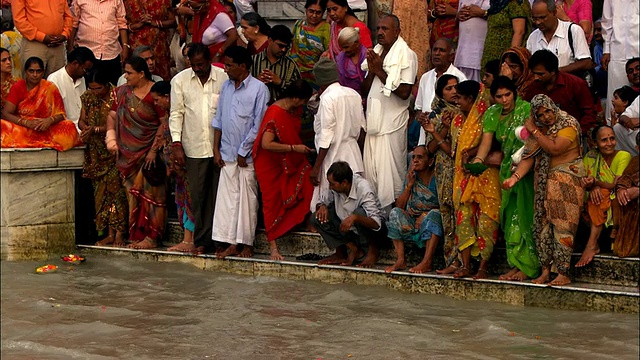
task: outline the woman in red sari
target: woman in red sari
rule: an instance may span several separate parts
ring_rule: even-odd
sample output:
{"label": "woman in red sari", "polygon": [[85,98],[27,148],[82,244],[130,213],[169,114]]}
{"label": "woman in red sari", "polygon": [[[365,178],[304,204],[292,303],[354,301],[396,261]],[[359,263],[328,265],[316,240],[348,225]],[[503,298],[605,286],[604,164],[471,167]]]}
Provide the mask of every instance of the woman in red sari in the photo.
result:
{"label": "woman in red sari", "polygon": [[436,41],[441,38],[447,38],[451,40],[456,44],[458,40],[459,32],[457,14],[459,0],[429,0],[429,12],[428,21],[433,23],[429,41],[429,49],[431,49]]}
{"label": "woman in red sari", "polygon": [[61,151],[70,150],[78,141],[78,133],[74,123],[66,119],[63,100],[56,86],[52,83],[43,79],[44,69],[44,63],[40,58],[32,57],[25,62],[25,78],[12,85],[2,109],[1,132],[1,143],[3,148],[51,148]]}
{"label": "woman in red sari", "polygon": [[312,95],[312,88],[306,81],[299,79],[291,84],[284,92],[283,97],[268,108],[264,116],[252,151],[257,179],[262,192],[263,212],[267,237],[270,244],[272,260],[284,260],[277,247],[276,240],[304,221],[308,214],[313,191],[313,186],[309,178],[311,167],[307,159],[306,154],[314,151],[303,144],[300,138],[302,108]]}
{"label": "woman in red sari", "polygon": [[169,29],[176,27],[176,19],[171,4],[171,0],[125,0],[125,4],[129,26],[129,42],[132,50],[141,45],[146,45],[151,47],[156,60],[156,71],[159,76],[166,80],[170,79],[170,74],[169,70],[171,58],[170,53],[170,48]]}
{"label": "woman in red sari", "polygon": [[108,115],[106,141],[107,149],[117,155],[116,165],[126,187],[129,209],[129,239],[132,243],[129,248],[145,249],[155,248],[163,236],[167,216],[166,199],[166,168],[158,153],[162,153],[163,133],[162,120],[165,112],[156,105],[150,92],[153,82],[145,60],[136,56],[126,60],[124,71],[128,83],[115,89],[115,101]]}

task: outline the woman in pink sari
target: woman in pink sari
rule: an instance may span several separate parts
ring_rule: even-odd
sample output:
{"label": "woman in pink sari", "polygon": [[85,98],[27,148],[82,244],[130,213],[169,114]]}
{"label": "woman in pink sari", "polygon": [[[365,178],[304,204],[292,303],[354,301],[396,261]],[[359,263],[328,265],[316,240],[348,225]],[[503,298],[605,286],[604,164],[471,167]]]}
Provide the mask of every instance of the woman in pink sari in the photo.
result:
{"label": "woman in pink sari", "polygon": [[338,54],[342,51],[338,39],[340,31],[346,27],[354,27],[359,29],[360,39],[360,43],[368,49],[373,47],[371,36],[371,33],[366,24],[358,20],[353,11],[348,5],[347,0],[329,0],[327,3],[327,16],[332,20],[330,26],[330,47],[327,54],[334,62]]}

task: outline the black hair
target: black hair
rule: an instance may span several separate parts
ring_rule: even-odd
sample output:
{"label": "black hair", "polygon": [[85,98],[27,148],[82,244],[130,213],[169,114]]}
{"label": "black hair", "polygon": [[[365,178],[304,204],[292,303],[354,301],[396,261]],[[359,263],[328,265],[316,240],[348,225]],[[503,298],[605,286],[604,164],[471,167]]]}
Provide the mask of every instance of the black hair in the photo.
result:
{"label": "black hair", "polygon": [[105,86],[108,86],[109,82],[109,77],[107,72],[106,71],[96,70],[92,70],[87,76],[86,80],[86,84],[95,83]]}
{"label": "black hair", "polygon": [[191,43],[187,51],[187,56],[190,60],[194,58],[198,55],[203,55],[205,60],[207,60],[207,62],[210,62],[211,58],[211,54],[208,47],[202,43],[197,42],[195,43]]}
{"label": "black hair", "polygon": [[490,89],[490,95],[495,96],[497,92],[500,88],[504,88],[510,90],[514,94],[514,98],[517,98],[517,87],[512,80],[505,76],[499,76],[494,79]]}
{"label": "black hair", "polygon": [[169,81],[159,81],[155,83],[154,83],[150,90],[150,92],[157,93],[157,94],[165,96],[165,95],[169,95],[171,91],[171,85]]}
{"label": "black hair", "polygon": [[9,50],[3,47],[0,47],[0,53],[5,52],[9,53],[10,54]]}
{"label": "black hair", "polygon": [[76,48],[67,54],[67,63],[71,63],[76,60],[81,65],[87,62],[95,63],[96,59],[93,53],[89,48],[81,46]]}
{"label": "black hair", "polygon": [[346,7],[347,9],[346,13],[350,15],[355,16],[355,12],[353,10],[349,5],[347,0],[327,0],[327,4],[330,1],[342,7]]}
{"label": "black hair", "polygon": [[492,75],[493,75],[494,78],[499,76],[500,71],[500,67],[501,61],[498,59],[494,59],[487,62],[484,67],[484,71]]}
{"label": "black hair", "polygon": [[640,57],[636,57],[629,59],[625,64],[625,69],[629,67],[629,66],[635,62],[640,62]]}
{"label": "black hair", "polygon": [[444,89],[448,84],[450,80],[455,79],[457,83],[459,80],[456,76],[449,74],[444,74],[436,81],[435,93],[438,97],[442,98]]}
{"label": "black hair", "polygon": [[243,15],[241,20],[245,20],[250,26],[258,26],[260,33],[268,36],[270,32],[271,28],[267,23],[265,19],[257,13],[251,12]]}
{"label": "black hair", "polygon": [[631,104],[636,98],[640,93],[639,93],[635,90],[629,86],[625,85],[620,88],[616,89],[613,93],[613,95],[617,95],[621,100],[627,102],[627,106]]}
{"label": "black hair", "polygon": [[340,183],[346,180],[350,183],[354,182],[353,181],[353,172],[348,163],[343,161],[339,161],[333,163],[329,168],[327,172],[327,178],[330,174],[332,176],[334,181]]}
{"label": "black hair", "polygon": [[559,70],[559,61],[556,55],[552,52],[546,49],[542,49],[537,51],[533,54],[529,60],[528,66],[531,70],[541,64],[548,72],[553,72],[557,73]]}
{"label": "black hair", "polygon": [[602,128],[608,128],[612,130],[613,132],[613,128],[611,126],[604,124],[602,124],[597,126],[591,130],[591,137],[594,142],[597,141],[597,136],[599,132]]}
{"label": "black hair", "polygon": [[292,40],[293,36],[289,28],[283,25],[275,25],[271,30],[268,37],[272,40],[276,41],[277,40],[284,42],[286,44],[290,44]]}
{"label": "black hair", "polygon": [[43,71],[45,68],[45,66],[43,61],[41,58],[33,56],[34,57],[29,57],[25,62],[24,67],[24,71],[25,71],[34,63],[38,64],[41,68]]}
{"label": "black hair", "polygon": [[143,72],[147,80],[151,80],[152,82],[152,76],[150,72],[147,64],[145,60],[142,58],[138,56],[134,56],[130,58],[124,63],[130,65],[133,69],[135,71],[139,72]]}
{"label": "black hair", "polygon": [[519,57],[516,53],[512,52],[506,52],[501,58],[501,62],[505,62],[507,59],[514,63],[518,65],[522,68],[524,69],[524,65]]}
{"label": "black hair", "polygon": [[306,0],[306,2],[304,8],[307,9],[311,6],[316,4],[320,6],[323,12],[326,10],[328,0]]}
{"label": "black hair", "polygon": [[302,79],[297,79],[286,87],[283,91],[281,98],[288,98],[309,99],[313,93],[313,89],[310,84],[306,81]]}
{"label": "black hair", "polygon": [[474,102],[479,94],[480,88],[480,83],[473,80],[467,80],[459,83],[456,87],[457,92],[459,96],[472,97]]}
{"label": "black hair", "polygon": [[224,56],[229,58],[236,64],[240,65],[244,64],[248,72],[251,69],[252,63],[252,58],[250,52],[246,48],[239,46],[235,45],[227,48],[224,52]]}

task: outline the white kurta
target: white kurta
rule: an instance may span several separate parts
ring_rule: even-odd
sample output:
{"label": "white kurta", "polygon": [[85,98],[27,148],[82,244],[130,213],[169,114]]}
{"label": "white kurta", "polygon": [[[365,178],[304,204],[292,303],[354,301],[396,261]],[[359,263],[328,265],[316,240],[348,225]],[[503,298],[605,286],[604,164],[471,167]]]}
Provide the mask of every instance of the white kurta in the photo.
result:
{"label": "white kurta", "polygon": [[315,212],[317,203],[326,199],[329,194],[329,184],[326,178],[326,173],[333,162],[344,161],[348,163],[354,173],[361,174],[365,171],[360,150],[357,141],[361,130],[366,127],[361,95],[351,88],[342,86],[338,83],[334,83],[325,90],[320,97],[319,107],[314,122],[315,142],[316,152],[322,148],[329,149],[321,166],[318,178],[320,185],[315,187],[310,207],[311,211]]}
{"label": "white kurta", "polygon": [[[366,113],[367,125],[367,133],[364,149],[364,165],[365,177],[375,188],[383,208],[390,206],[400,194],[407,169],[407,125],[409,117],[408,110],[410,99],[403,100],[392,92],[388,97],[383,93],[384,85],[376,75],[373,82],[367,98],[367,109]],[[413,52],[410,66],[401,70],[400,75],[400,84],[414,84],[417,71],[417,57]]]}
{"label": "white kurta", "polygon": [[63,67],[48,76],[47,80],[55,84],[59,91],[63,99],[64,106],[67,119],[72,121],[76,126],[77,130],[79,131],[78,123],[81,114],[82,104],[81,97],[86,90],[85,78],[83,77],[75,81],[71,77],[67,72],[65,67]]}

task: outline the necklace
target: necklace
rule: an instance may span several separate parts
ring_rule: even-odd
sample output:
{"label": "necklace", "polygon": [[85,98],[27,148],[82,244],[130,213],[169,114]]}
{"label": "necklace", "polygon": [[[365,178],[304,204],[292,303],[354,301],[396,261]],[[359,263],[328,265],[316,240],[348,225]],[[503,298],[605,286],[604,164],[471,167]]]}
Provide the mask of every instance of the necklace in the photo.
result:
{"label": "necklace", "polygon": [[135,112],[137,108],[140,104],[142,101],[142,100],[138,98],[135,94],[132,95],[134,95],[132,100],[130,101],[135,102],[136,98],[138,100],[137,104],[134,106],[132,106],[128,109],[132,112]]}

